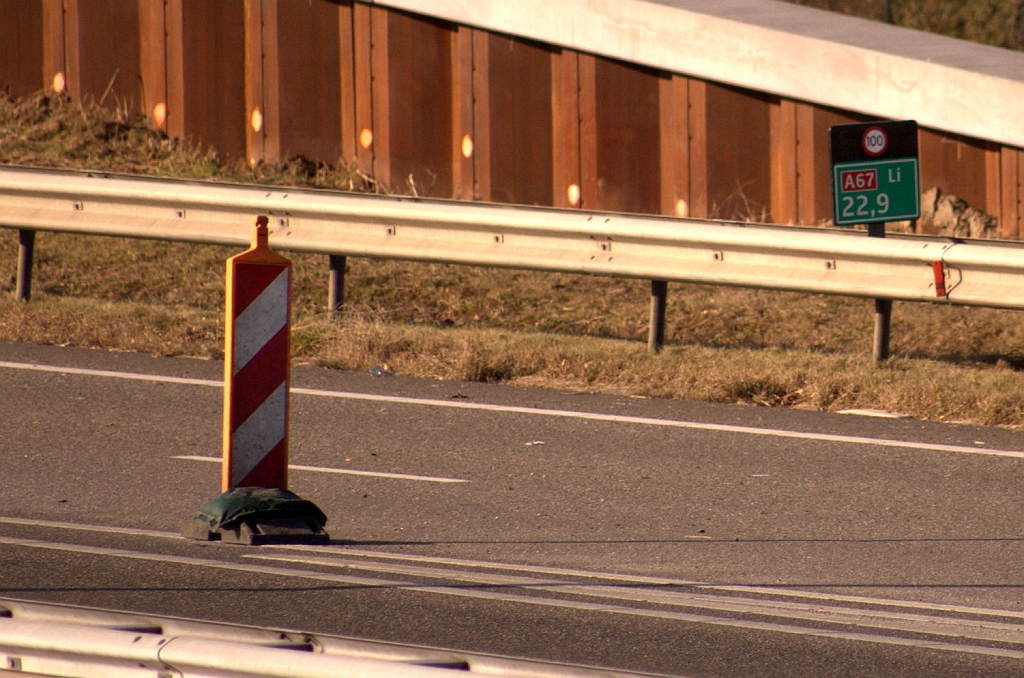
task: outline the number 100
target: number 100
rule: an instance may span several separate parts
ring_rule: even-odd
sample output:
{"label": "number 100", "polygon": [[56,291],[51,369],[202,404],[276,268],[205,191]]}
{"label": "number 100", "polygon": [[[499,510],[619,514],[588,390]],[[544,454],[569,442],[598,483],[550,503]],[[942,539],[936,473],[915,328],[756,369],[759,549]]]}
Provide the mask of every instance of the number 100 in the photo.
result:
{"label": "number 100", "polygon": [[879,193],[876,197],[876,210],[869,210],[869,197],[865,195],[853,196],[843,196],[841,199],[843,205],[841,215],[846,218],[875,216],[877,214],[884,214],[888,211],[890,204],[888,195],[884,193]]}

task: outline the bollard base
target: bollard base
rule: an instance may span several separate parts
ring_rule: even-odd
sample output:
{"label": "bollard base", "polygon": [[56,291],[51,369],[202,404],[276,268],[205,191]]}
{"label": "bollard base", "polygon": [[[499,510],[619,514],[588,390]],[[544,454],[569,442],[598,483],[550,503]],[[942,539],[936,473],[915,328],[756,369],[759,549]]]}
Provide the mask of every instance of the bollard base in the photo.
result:
{"label": "bollard base", "polygon": [[279,488],[245,487],[230,490],[203,505],[195,517],[182,527],[181,534],[190,539],[250,545],[275,544],[329,544],[329,536],[324,529],[327,518],[316,505],[286,490]]}

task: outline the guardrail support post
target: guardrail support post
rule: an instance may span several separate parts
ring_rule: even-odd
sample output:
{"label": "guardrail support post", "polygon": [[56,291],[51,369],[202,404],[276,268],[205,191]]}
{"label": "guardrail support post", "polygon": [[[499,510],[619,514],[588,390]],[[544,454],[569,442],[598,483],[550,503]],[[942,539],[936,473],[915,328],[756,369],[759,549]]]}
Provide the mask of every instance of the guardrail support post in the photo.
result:
{"label": "guardrail support post", "polygon": [[34,254],[35,230],[19,229],[19,255],[16,284],[16,300],[28,302],[31,296],[32,271]]}
{"label": "guardrail support post", "polygon": [[884,299],[875,299],[875,328],[873,354],[875,362],[883,362],[889,358],[889,345],[892,304],[892,300]]}
{"label": "guardrail support post", "polygon": [[[892,300],[886,299],[875,299],[875,325],[873,349],[873,357],[876,362],[884,362],[890,357],[890,335],[892,304]],[[885,238],[885,223],[868,224],[868,237]]]}
{"label": "guardrail support post", "polygon": [[654,353],[660,352],[664,342],[666,301],[667,295],[667,281],[653,280],[651,284],[651,295],[649,341],[649,352]]}
{"label": "guardrail support post", "polygon": [[347,257],[339,255],[329,255],[329,263],[330,269],[329,278],[328,301],[328,309],[329,321],[336,321],[340,315],[341,309],[344,303],[344,282],[346,267]]}

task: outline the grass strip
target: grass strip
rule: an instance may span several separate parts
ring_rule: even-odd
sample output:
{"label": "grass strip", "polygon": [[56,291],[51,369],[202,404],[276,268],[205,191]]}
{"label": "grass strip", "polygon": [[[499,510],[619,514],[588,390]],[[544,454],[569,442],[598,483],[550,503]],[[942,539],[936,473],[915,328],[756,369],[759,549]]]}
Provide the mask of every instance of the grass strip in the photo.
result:
{"label": "grass strip", "polygon": [[[296,360],[339,369],[364,370],[384,362],[401,374],[431,378],[484,381],[633,395],[832,410],[863,408],[887,410],[927,419],[1007,426],[1024,426],[1023,319],[1016,312],[898,303],[893,322],[894,359],[879,367],[870,360],[872,303],[865,300],[690,285],[670,287],[666,349],[657,357],[646,352],[647,282],[415,263],[350,259],[343,322],[331,324],[326,317],[327,257],[297,255],[292,349]],[[13,300],[17,237],[11,230],[0,232],[0,257],[13,273],[0,287],[0,339],[217,359],[223,352],[223,261],[233,251],[227,248],[44,233],[37,240],[36,294],[28,305]]]}

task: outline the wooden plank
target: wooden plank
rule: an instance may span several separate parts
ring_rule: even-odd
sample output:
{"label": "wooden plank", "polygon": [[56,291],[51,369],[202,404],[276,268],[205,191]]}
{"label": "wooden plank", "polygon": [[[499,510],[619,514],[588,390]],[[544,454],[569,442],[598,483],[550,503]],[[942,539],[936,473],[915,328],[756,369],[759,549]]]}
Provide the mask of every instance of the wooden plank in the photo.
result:
{"label": "wooden plank", "polygon": [[818,142],[815,132],[815,110],[813,105],[799,102],[795,104],[796,134],[797,138],[796,153],[797,183],[797,223],[811,225],[817,224],[819,213],[824,210],[817,204],[817,185],[820,181],[815,161]]}
{"label": "wooden plank", "polygon": [[476,149],[474,125],[473,54],[473,30],[466,26],[458,26],[452,33],[451,59],[452,63],[452,126],[453,132],[452,155],[452,173],[453,197],[465,200],[472,200],[474,195],[474,166]]}
{"label": "wooden plank", "polygon": [[773,98],[759,93],[723,85],[709,83],[707,87],[708,151],[708,199],[712,217],[717,218],[759,221],[768,219],[771,200],[771,158],[770,104]]}
{"label": "wooden plank", "polygon": [[938,187],[943,194],[954,194],[973,207],[983,209],[987,202],[987,168],[986,145],[983,141],[935,130],[919,128],[920,185],[922,190]]}
{"label": "wooden plank", "polygon": [[359,170],[368,175],[373,175],[373,144],[374,138],[372,84],[371,13],[370,6],[356,2],[353,6],[353,33],[354,95],[356,142],[356,162]]}
{"label": "wooden plank", "polygon": [[264,84],[262,0],[245,0],[244,10],[245,15],[245,92],[247,121],[246,128],[247,161],[253,165],[265,159],[263,98]]}
{"label": "wooden plank", "polygon": [[263,88],[263,117],[264,159],[269,162],[275,162],[282,159],[281,134],[280,77],[278,28],[278,14],[279,8],[277,0],[262,0]]}
{"label": "wooden plank", "polygon": [[148,116],[151,125],[158,129],[166,130],[167,114],[166,41],[165,0],[139,0],[140,42],[140,69],[142,81],[142,108]]}
{"label": "wooden plank", "polygon": [[[339,30],[341,6],[327,0],[311,0],[303,3],[279,3],[276,24],[277,99],[279,147],[282,158],[301,157],[314,162],[337,163],[342,156],[339,111],[342,105]],[[274,125],[269,125],[268,132],[274,130]]]}
{"label": "wooden plank", "polygon": [[945,146],[946,165],[951,179],[951,190],[977,209],[984,210],[987,203],[987,183],[986,179],[987,145],[985,141],[959,135],[947,135]]}
{"label": "wooden plank", "polygon": [[63,0],[42,0],[42,74],[44,86],[59,91],[66,89],[65,40],[64,29],[65,13]]}
{"label": "wooden plank", "polygon": [[797,198],[797,102],[783,98],[770,106],[771,144],[771,215],[773,223],[786,224],[796,224],[798,219]]}
{"label": "wooden plank", "polygon": [[689,215],[689,156],[688,129],[688,81],[683,75],[667,74],[659,79],[661,187],[661,210],[663,214],[684,217]]}
{"label": "wooden plank", "polygon": [[140,29],[139,6],[137,1],[76,0],[68,3],[68,27],[73,16],[76,29],[68,34],[77,44],[75,49],[68,49],[68,58],[78,61],[74,69],[69,66],[69,73],[77,70],[77,78],[69,78],[70,82],[77,80],[78,96],[100,103],[110,108],[119,108],[132,112],[143,112],[140,67]]}
{"label": "wooden plank", "polygon": [[998,144],[988,143],[985,150],[985,163],[986,197],[984,211],[999,220],[1001,213],[1001,189],[1000,172],[1001,168],[1000,159],[1000,148]]}
{"label": "wooden plank", "polygon": [[552,84],[552,154],[553,202],[556,207],[579,207],[581,199],[580,188],[580,131],[578,65],[578,53],[572,50],[564,49],[553,52],[551,56]]}
{"label": "wooden plank", "polygon": [[948,189],[945,180],[943,163],[942,135],[934,131],[918,127],[918,138],[919,176],[922,191],[938,185],[944,194]]}
{"label": "wooden plank", "polygon": [[[386,73],[387,112],[387,158],[391,189],[397,192],[448,198],[453,195],[452,172],[452,150],[455,139],[452,122],[451,46],[454,29],[452,24],[402,12],[392,11],[387,14],[387,58],[392,66]],[[380,159],[384,149],[378,144],[376,158]]]}
{"label": "wooden plank", "polygon": [[20,97],[39,90],[44,85],[43,64],[43,4],[37,0],[26,2],[22,0],[0,0],[0,44],[0,90],[7,90],[14,96]]}
{"label": "wooden plank", "polygon": [[353,23],[354,7],[350,4],[340,4],[339,9],[339,19],[338,26],[340,109],[340,121],[341,154],[345,163],[356,163],[358,140],[358,131],[356,127],[355,63]]}
{"label": "wooden plank", "polygon": [[184,45],[184,11],[183,0],[166,0],[165,9],[165,80],[167,117],[165,128],[169,135],[176,138],[182,138],[186,135],[185,120]]}
{"label": "wooden plank", "polygon": [[246,29],[244,0],[202,0],[211,16],[210,40],[212,57],[206,68],[208,73],[207,88],[192,99],[201,99],[208,112],[209,123],[207,141],[225,158],[246,158],[246,140],[245,131],[250,125],[246,103],[245,76],[246,44]]}
{"label": "wooden plank", "polygon": [[[934,131],[919,127],[918,132],[919,180],[921,191],[927,191],[937,186],[943,194],[949,192],[949,183],[944,173],[945,169],[944,155],[942,145],[942,135]],[[929,220],[918,221],[919,233],[932,234],[936,233],[935,225]]]}
{"label": "wooden plank", "polygon": [[654,214],[661,212],[660,183],[660,160],[658,84],[659,78],[656,72],[620,61],[596,58],[597,198],[597,209]]}
{"label": "wooden plank", "polygon": [[64,50],[66,90],[71,98],[79,104],[82,100],[82,94],[80,48],[80,21],[79,0],[65,0],[64,9]]}
{"label": "wooden plank", "polygon": [[509,36],[491,33],[489,37],[489,70],[491,199],[497,202],[547,206],[553,204],[552,163],[552,107],[551,50],[546,46]]}
{"label": "wooden plank", "polygon": [[690,197],[689,216],[695,218],[708,218],[708,156],[707,135],[708,131],[707,108],[707,82],[691,77],[688,81],[688,112],[689,160],[689,193]]}
{"label": "wooden plank", "polygon": [[578,57],[578,75],[579,95],[580,181],[581,207],[585,209],[597,209],[599,204],[598,179],[597,92],[596,59],[593,55],[580,53]]}
{"label": "wooden plank", "polygon": [[390,188],[392,184],[390,160],[390,82],[388,28],[389,14],[388,10],[375,6],[371,10],[371,69],[373,176],[384,187]]}
{"label": "wooden plank", "polygon": [[[263,137],[261,20],[247,23],[246,0],[181,0],[181,63],[183,135],[207,149],[213,148],[224,158],[249,157],[250,138],[257,138],[261,154]],[[258,13],[262,14],[261,4],[254,0]],[[253,88],[251,76],[257,80],[257,87]],[[254,122],[258,123],[258,130],[251,129]],[[249,95],[255,100],[250,108]],[[255,61],[250,63],[250,51]]]}
{"label": "wooden plank", "polygon": [[474,200],[491,201],[490,104],[489,48],[489,34],[485,31],[473,29],[472,35],[473,51],[473,88],[474,94],[473,119],[475,142],[474,181]]}
{"label": "wooden plank", "polygon": [[1020,219],[1020,154],[1018,150],[1011,147],[1003,146],[1000,151],[1001,169],[1001,187],[1002,191],[999,230],[1000,237],[1006,239],[1018,239],[1020,235],[1019,223]]}

